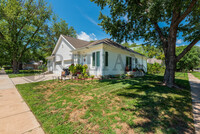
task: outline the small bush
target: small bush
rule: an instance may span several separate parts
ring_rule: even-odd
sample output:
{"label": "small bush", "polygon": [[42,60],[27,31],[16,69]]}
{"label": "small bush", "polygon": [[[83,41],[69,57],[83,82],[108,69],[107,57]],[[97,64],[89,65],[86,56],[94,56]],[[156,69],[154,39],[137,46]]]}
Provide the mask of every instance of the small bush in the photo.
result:
{"label": "small bush", "polygon": [[88,78],[88,74],[86,72],[83,76],[84,78]]}
{"label": "small bush", "polygon": [[78,75],[78,79],[82,79],[83,78],[82,75]]}
{"label": "small bush", "polygon": [[93,79],[94,77],[94,75],[89,76]]}
{"label": "small bush", "polygon": [[157,63],[153,63],[155,64],[147,64],[147,69],[149,74],[155,74],[164,73],[165,69],[165,67]]}

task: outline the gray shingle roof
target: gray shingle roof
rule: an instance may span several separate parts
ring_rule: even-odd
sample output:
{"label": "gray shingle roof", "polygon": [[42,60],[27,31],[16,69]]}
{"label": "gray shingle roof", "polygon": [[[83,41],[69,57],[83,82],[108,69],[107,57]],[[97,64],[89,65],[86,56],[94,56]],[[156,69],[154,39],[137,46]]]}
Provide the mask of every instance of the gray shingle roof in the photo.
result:
{"label": "gray shingle roof", "polygon": [[78,39],[71,37],[63,35],[62,35],[68,42],[76,48],[79,48],[87,46],[90,42]]}
{"label": "gray shingle roof", "polygon": [[107,38],[105,39],[95,41],[91,42],[86,41],[82,40],[67,36],[63,35],[62,35],[65,39],[69,41],[69,43],[75,47],[76,48],[81,48],[93,46],[100,44],[106,44],[113,47],[113,46],[127,51],[143,56],[145,56],[141,54],[137,52],[136,52],[133,50],[123,46]]}

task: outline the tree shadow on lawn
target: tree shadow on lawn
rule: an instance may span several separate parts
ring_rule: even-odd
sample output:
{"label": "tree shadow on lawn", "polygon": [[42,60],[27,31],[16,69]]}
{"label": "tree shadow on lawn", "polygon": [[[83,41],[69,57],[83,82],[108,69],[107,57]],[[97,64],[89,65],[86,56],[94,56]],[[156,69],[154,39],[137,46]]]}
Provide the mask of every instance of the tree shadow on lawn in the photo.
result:
{"label": "tree shadow on lawn", "polygon": [[193,119],[192,112],[192,104],[190,90],[189,81],[181,79],[176,79],[176,84],[186,88],[180,90],[166,87],[167,86],[162,86],[161,81],[162,83],[163,77],[161,76],[148,76],[138,78],[121,80],[102,80],[101,82],[109,82],[109,84],[114,84],[120,82],[124,84],[130,84],[125,88],[116,90],[111,92],[128,100],[126,101],[130,101],[135,100],[130,104],[120,109],[123,111],[128,111],[132,113],[136,118],[141,118],[146,120],[144,121],[133,121],[132,123],[128,123],[130,127],[141,132],[147,133],[150,132],[156,133],[158,131],[165,133],[194,133]]}

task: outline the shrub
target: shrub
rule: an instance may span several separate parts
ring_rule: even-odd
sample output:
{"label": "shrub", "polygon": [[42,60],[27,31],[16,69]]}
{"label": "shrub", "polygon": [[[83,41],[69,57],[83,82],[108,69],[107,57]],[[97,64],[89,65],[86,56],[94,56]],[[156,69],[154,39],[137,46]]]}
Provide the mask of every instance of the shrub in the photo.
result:
{"label": "shrub", "polygon": [[75,70],[76,68],[76,72],[78,72],[82,73],[83,71],[83,65],[79,64],[76,64],[75,68],[76,66]]}
{"label": "shrub", "polygon": [[155,64],[147,64],[147,69],[149,74],[155,74],[164,73],[165,69],[165,67],[157,63],[153,63]]}
{"label": "shrub", "polygon": [[120,79],[125,79],[126,77],[125,73],[124,75],[123,73],[121,76],[120,74]]}
{"label": "shrub", "polygon": [[94,77],[94,75],[89,76],[93,79]]}
{"label": "shrub", "polygon": [[78,79],[82,79],[83,78],[82,75],[78,75]]}
{"label": "shrub", "polygon": [[72,64],[69,66],[69,70],[72,75],[75,75],[76,71],[76,68],[74,64]]}
{"label": "shrub", "polygon": [[83,76],[84,78],[88,78],[88,74],[86,72]]}

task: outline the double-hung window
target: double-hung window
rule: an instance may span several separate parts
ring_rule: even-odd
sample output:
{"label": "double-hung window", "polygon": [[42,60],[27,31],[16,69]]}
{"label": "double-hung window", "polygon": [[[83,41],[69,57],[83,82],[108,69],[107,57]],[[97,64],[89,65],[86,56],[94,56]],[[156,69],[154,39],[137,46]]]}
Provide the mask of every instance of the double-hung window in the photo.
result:
{"label": "double-hung window", "polygon": [[105,66],[108,66],[108,52],[105,52]]}
{"label": "double-hung window", "polygon": [[98,52],[93,52],[92,55],[92,65],[95,66],[99,67],[100,65],[100,51],[96,51]]}
{"label": "double-hung window", "polygon": [[96,52],[92,53],[92,65],[95,66],[95,53]]}
{"label": "double-hung window", "polygon": [[97,58],[96,62],[96,66],[99,67],[100,65],[100,52],[98,50],[96,53],[96,60]]}

